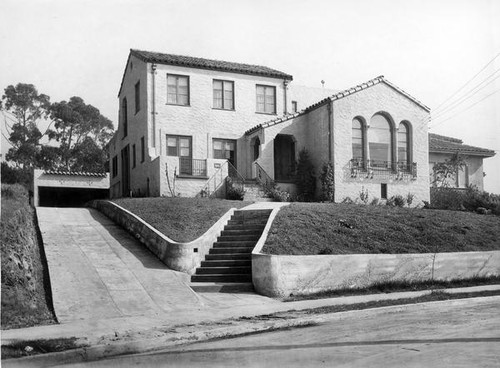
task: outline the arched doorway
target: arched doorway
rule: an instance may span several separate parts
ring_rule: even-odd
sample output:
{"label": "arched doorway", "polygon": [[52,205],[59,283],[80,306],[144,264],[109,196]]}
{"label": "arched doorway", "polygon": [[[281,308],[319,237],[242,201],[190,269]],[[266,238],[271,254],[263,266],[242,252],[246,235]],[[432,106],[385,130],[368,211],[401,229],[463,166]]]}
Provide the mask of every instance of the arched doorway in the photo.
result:
{"label": "arched doorway", "polygon": [[274,167],[275,181],[279,181],[283,182],[292,181],[293,179],[295,168],[295,142],[293,136],[289,135],[280,135],[282,134],[276,136],[274,140]]}

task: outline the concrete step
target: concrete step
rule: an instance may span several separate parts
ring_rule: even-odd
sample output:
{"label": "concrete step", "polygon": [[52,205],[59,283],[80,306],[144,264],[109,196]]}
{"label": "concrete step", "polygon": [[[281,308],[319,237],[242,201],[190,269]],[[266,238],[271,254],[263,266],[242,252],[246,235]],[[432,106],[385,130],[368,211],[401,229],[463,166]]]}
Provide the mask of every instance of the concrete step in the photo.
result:
{"label": "concrete step", "polygon": [[228,231],[249,230],[262,232],[265,227],[265,224],[237,224],[229,225],[230,224],[226,225],[223,231],[223,232]]}
{"label": "concrete step", "polygon": [[257,210],[238,210],[233,213],[233,217],[247,217],[245,218],[256,217],[267,218],[270,214],[273,211],[269,209],[259,209]]}
{"label": "concrete step", "polygon": [[223,248],[242,247],[254,247],[257,242],[256,240],[249,240],[251,241],[245,240],[247,241],[219,241],[214,243],[213,248]]}
{"label": "concrete step", "polygon": [[260,234],[255,234],[257,235],[226,235],[220,236],[217,238],[217,242],[233,242],[252,241],[256,241],[260,238]]}
{"label": "concrete step", "polygon": [[235,261],[246,260],[251,261],[251,252],[247,253],[232,253],[234,254],[229,253],[223,254],[225,253],[211,254],[207,254],[205,257],[206,261],[224,261],[228,260]]}
{"label": "concrete step", "polygon": [[196,269],[196,275],[215,274],[251,274],[251,267],[237,267],[234,266],[230,267],[201,267]]}
{"label": "concrete step", "polygon": [[254,292],[254,288],[251,282],[232,283],[218,282],[191,282],[190,286],[195,292],[202,293],[237,293]]}
{"label": "concrete step", "polygon": [[241,260],[237,259],[233,260],[229,260],[212,260],[202,261],[201,263],[201,267],[251,267],[251,261],[250,259],[246,260]]}
{"label": "concrete step", "polygon": [[241,236],[245,235],[247,236],[252,235],[256,235],[260,236],[262,232],[263,228],[255,229],[246,229],[243,225],[241,229],[226,229],[226,228],[221,232],[221,236]]}
{"label": "concrete step", "polygon": [[252,282],[252,274],[215,274],[211,275],[191,275],[191,282],[224,282],[235,283],[248,282]]}
{"label": "concrete step", "polygon": [[251,247],[239,247],[213,248],[209,250],[209,254],[237,254],[246,253],[251,254],[252,250],[253,250],[253,246],[249,246]]}
{"label": "concrete step", "polygon": [[265,227],[267,223],[267,219],[264,220],[260,219],[237,219],[235,220],[231,219],[228,221],[228,225],[233,226],[240,226],[242,225],[246,227],[249,226],[261,226]]}

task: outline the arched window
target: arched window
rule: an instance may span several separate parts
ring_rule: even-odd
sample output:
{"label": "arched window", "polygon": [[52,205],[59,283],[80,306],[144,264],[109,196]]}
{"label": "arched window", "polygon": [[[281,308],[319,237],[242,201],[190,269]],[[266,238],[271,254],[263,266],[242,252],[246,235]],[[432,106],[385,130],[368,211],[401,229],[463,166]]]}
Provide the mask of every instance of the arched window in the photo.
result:
{"label": "arched window", "polygon": [[373,116],[370,122],[369,135],[369,141],[370,161],[372,166],[377,167],[385,167],[390,168],[392,160],[392,141],[391,126],[388,120],[383,116],[378,114]]}
{"label": "arched window", "polygon": [[123,137],[126,137],[128,133],[128,121],[127,104],[127,100],[125,97],[122,102],[122,109],[123,133]]}
{"label": "arched window", "polygon": [[363,146],[364,148],[363,133],[363,123],[359,118],[355,118],[352,122],[352,159],[355,161],[360,163],[364,161],[364,151]]}
{"label": "arched window", "polygon": [[397,144],[398,148],[398,163],[405,165],[410,164],[411,158],[410,160],[409,133],[409,127],[405,122],[399,123]]}

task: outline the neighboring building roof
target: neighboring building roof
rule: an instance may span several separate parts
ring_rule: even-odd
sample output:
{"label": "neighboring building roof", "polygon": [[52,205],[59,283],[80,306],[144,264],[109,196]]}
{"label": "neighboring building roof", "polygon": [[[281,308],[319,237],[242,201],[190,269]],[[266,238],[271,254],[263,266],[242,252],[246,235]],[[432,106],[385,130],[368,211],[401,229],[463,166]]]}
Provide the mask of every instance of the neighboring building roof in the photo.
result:
{"label": "neighboring building roof", "polygon": [[73,176],[77,176],[96,177],[106,177],[107,173],[86,172],[74,172],[70,171],[54,170],[48,170],[44,171],[44,174],[51,175],[56,175]]}
{"label": "neighboring building roof", "polygon": [[236,73],[243,74],[257,75],[267,77],[293,80],[292,76],[283,72],[264,66],[239,63],[208,59],[186,56],[169,54],[131,49],[130,53],[145,62],[155,63],[179,66],[203,69],[214,70]]}
{"label": "neighboring building roof", "polygon": [[463,144],[462,140],[454,138],[431,133],[429,133],[429,152],[438,153],[454,153],[458,152],[464,154],[486,157],[491,157],[495,155],[495,151],[487,149]]}
{"label": "neighboring building roof", "polygon": [[380,76],[349,89],[344,90],[322,100],[312,105],[297,113],[272,120],[258,125],[245,132],[246,135],[250,134],[261,128],[266,128],[270,126],[278,124],[306,113],[330,101],[340,100],[341,99],[380,83],[384,83],[415,103],[429,113],[431,109],[409,94],[385,79],[384,76]]}

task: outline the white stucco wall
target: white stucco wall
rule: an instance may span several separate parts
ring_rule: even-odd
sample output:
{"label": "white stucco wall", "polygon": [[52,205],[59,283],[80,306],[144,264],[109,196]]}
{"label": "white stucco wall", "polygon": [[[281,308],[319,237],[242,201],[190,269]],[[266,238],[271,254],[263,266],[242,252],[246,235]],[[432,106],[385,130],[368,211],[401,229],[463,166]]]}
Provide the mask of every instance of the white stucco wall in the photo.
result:
{"label": "white stucco wall", "polygon": [[[335,201],[341,201],[347,197],[354,199],[358,198],[362,186],[369,192],[369,198],[381,198],[381,183],[387,183],[387,198],[396,195],[406,196],[409,192],[415,196],[413,205],[422,204],[422,200],[429,201],[428,129],[427,120],[430,114],[414,102],[384,83],[379,83],[371,87],[340,99],[333,102],[333,110],[334,124],[333,129],[335,173]],[[377,178],[367,179],[365,175],[361,175],[356,178],[350,178],[349,161],[352,157],[352,120],[356,117],[362,117],[368,125],[367,138],[370,134],[369,123],[374,114],[384,112],[396,126],[395,134],[397,138],[397,128],[402,121],[407,121],[411,126],[411,141],[412,161],[417,163],[417,180],[408,179],[402,180]],[[369,149],[366,150],[369,159]],[[398,161],[394,157],[392,161]]]}

